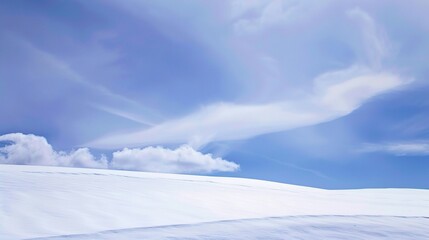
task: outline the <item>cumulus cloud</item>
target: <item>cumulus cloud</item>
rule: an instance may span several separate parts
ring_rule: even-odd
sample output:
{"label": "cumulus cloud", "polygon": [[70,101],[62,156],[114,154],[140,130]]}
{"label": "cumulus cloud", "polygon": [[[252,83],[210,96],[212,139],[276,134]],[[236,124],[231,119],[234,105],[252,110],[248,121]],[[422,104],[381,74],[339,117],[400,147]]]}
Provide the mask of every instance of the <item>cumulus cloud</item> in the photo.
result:
{"label": "cumulus cloud", "polygon": [[62,151],[58,152],[54,150],[44,137],[42,137],[30,134],[15,133],[0,135],[0,141],[6,144],[0,148],[0,163],[7,164],[32,165],[64,166],[71,167],[105,168],[107,168],[107,159],[104,157],[97,159],[91,154],[87,148],[81,148],[67,153]]}
{"label": "cumulus cloud", "polygon": [[224,160],[220,158],[215,158],[210,154],[203,154],[186,145],[185,145],[173,150],[160,147],[151,147],[131,149],[126,148],[120,151],[113,152],[113,158],[110,166],[115,169],[134,170],[138,170],[156,172],[185,173],[209,173],[215,171],[231,172],[238,170],[239,166],[235,163]]}
{"label": "cumulus cloud", "polygon": [[363,147],[362,152],[383,152],[391,154],[398,156],[425,156],[429,155],[429,143],[427,142],[403,142],[399,143],[395,143],[377,144],[368,144]]}
{"label": "cumulus cloud", "polygon": [[91,154],[89,148],[80,148],[71,152],[55,151],[44,137],[29,134],[13,133],[0,136],[0,164],[34,165],[61,166],[71,167],[102,168],[143,171],[175,173],[208,173],[216,171],[223,172],[229,172],[238,170],[240,166],[235,163],[227,161],[223,159],[214,157],[210,154],[204,154],[195,150],[189,146],[182,146],[174,150],[160,147],[152,147],[133,149],[126,148],[120,151],[113,152],[113,159],[109,162],[105,155],[98,158]]}

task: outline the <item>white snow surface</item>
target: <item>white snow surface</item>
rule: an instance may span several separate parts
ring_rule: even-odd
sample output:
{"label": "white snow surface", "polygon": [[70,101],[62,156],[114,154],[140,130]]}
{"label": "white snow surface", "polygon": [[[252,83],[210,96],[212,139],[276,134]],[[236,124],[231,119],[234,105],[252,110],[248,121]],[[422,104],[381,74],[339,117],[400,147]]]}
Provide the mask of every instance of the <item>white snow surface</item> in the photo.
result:
{"label": "white snow surface", "polygon": [[250,179],[183,175],[107,170],[15,165],[0,165],[0,239],[27,239],[32,238],[67,239],[429,239],[429,190],[405,189],[326,190]]}

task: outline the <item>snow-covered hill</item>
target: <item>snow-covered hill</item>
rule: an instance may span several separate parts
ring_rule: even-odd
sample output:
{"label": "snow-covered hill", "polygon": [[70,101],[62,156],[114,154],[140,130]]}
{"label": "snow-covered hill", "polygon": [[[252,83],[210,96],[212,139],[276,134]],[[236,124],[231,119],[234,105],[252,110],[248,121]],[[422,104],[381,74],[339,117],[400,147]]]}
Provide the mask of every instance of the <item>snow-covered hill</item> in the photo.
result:
{"label": "snow-covered hill", "polygon": [[0,239],[17,239],[51,237],[58,239],[169,239],[250,239],[254,238],[279,239],[287,237],[303,239],[429,239],[429,190],[399,189],[326,190],[248,179],[196,176],[104,170],[32,166],[0,165]]}

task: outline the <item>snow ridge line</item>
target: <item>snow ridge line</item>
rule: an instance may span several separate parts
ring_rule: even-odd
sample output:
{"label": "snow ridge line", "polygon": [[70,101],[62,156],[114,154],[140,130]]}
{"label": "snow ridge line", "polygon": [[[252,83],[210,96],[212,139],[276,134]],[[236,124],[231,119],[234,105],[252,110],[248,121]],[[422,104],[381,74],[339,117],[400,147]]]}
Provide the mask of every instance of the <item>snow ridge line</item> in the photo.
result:
{"label": "snow ridge line", "polygon": [[228,220],[224,220],[205,222],[186,224],[177,224],[156,226],[144,227],[129,228],[109,230],[102,231],[98,232],[81,234],[59,235],[46,237],[31,238],[23,239],[24,240],[45,240],[63,238],[72,238],[87,237],[96,234],[102,234],[119,233],[140,231],[149,230],[159,229],[178,228],[187,227],[202,226],[223,223],[249,222],[255,221],[266,220],[273,220],[296,219],[319,218],[333,217],[349,219],[352,218],[384,218],[409,219],[425,219],[429,220],[429,216],[405,216],[383,215],[297,215],[295,216],[280,216],[257,218],[234,219]]}

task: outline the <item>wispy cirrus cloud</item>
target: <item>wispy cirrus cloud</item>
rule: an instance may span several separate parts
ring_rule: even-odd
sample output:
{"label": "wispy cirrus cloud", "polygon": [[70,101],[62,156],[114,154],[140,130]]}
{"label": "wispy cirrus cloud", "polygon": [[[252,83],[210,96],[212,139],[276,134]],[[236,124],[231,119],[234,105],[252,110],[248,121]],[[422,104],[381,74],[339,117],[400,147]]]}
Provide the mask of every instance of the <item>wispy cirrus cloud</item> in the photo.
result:
{"label": "wispy cirrus cloud", "polygon": [[352,20],[356,21],[357,25],[361,32],[362,43],[363,47],[362,52],[364,53],[363,56],[368,65],[375,69],[381,69],[383,62],[391,51],[391,44],[386,35],[382,27],[379,26],[369,14],[360,8],[354,8],[346,12],[347,14]]}
{"label": "wispy cirrus cloud", "polygon": [[[270,1],[260,0],[254,1],[236,0],[231,2],[231,16],[234,20],[234,29],[237,34],[255,34],[268,28],[273,27],[296,23],[304,19],[314,17],[313,15],[329,5],[333,1],[306,1],[274,0]],[[307,14],[302,14],[304,12]]]}
{"label": "wispy cirrus cloud", "polygon": [[[353,111],[373,97],[387,92],[409,83],[410,79],[397,74],[394,70],[384,67],[383,63],[389,55],[390,47],[389,41],[383,33],[382,27],[363,9],[354,7],[346,10],[344,14],[350,22],[350,26],[358,29],[360,38],[355,41],[361,43],[356,45],[357,59],[351,65],[322,72],[295,94],[288,95],[280,92],[281,87],[270,88],[264,85],[271,85],[276,86],[288,78],[281,70],[281,66],[286,64],[272,54],[272,49],[257,46],[263,46],[267,43],[255,41],[256,46],[247,43],[246,54],[252,58],[264,59],[265,68],[257,68],[263,72],[256,74],[261,77],[257,85],[271,90],[271,96],[265,97],[261,103],[248,97],[245,101],[223,101],[205,105],[187,115],[166,120],[151,127],[127,133],[108,135],[95,140],[86,145],[94,147],[115,149],[125,147],[136,147],[157,144],[181,144],[185,143],[197,148],[213,141],[237,140],[249,138],[262,134],[287,130],[316,124],[332,120],[346,115]],[[238,1],[230,6],[233,32],[223,38],[234,41],[258,38],[258,35],[265,36],[274,35],[281,31],[310,17],[300,17],[302,12],[310,9],[313,14],[321,11],[330,5],[329,1],[321,3],[306,3],[290,1],[255,1],[248,5]],[[278,26],[271,30],[259,31],[274,25]],[[286,92],[291,93],[293,89],[293,84]],[[238,89],[237,96],[243,95]],[[243,89],[247,88],[243,81]],[[249,37],[245,35],[251,33]]]}
{"label": "wispy cirrus cloud", "polygon": [[[353,68],[325,74],[317,79],[317,84],[313,93],[298,100],[256,105],[244,105],[228,103],[221,103],[205,107],[198,111],[182,118],[171,120],[141,131],[104,137],[87,145],[102,148],[120,148],[126,146],[136,146],[166,143],[187,143],[197,148],[211,141],[238,140],[252,137],[257,135],[311,125],[334,119],[346,115],[357,108],[367,100],[372,97],[405,84],[405,80],[393,74],[387,73],[377,73],[369,72],[362,75],[361,68]],[[328,84],[325,80],[331,81],[336,79],[340,81]]]}
{"label": "wispy cirrus cloud", "polygon": [[398,142],[394,143],[372,144],[367,144],[360,150],[363,152],[382,152],[395,155],[398,156],[425,156],[429,155],[429,142],[415,141],[417,142]]}

